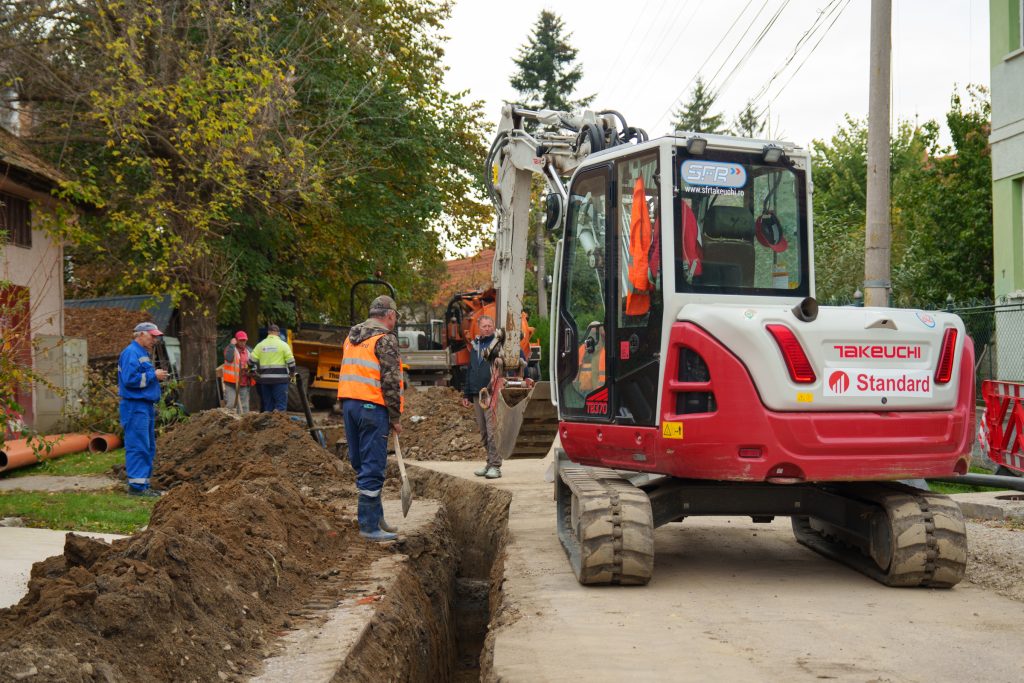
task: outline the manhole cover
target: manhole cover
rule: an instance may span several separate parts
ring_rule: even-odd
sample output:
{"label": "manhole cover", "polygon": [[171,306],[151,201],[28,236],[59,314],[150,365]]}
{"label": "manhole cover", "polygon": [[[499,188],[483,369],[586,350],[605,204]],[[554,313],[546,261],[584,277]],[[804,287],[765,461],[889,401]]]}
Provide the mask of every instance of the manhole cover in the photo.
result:
{"label": "manhole cover", "polygon": [[1020,501],[1024,501],[1024,494],[1009,494],[1007,495],[1000,495],[996,496],[996,500]]}

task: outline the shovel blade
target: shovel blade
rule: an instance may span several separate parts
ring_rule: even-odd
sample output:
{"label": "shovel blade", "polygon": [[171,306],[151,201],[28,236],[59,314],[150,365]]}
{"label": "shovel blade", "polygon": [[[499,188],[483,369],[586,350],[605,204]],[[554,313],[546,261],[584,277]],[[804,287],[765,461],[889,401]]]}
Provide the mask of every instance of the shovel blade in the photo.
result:
{"label": "shovel blade", "polygon": [[401,494],[401,498],[403,517],[408,517],[408,512],[411,506],[413,496],[411,486],[407,478],[402,478]]}

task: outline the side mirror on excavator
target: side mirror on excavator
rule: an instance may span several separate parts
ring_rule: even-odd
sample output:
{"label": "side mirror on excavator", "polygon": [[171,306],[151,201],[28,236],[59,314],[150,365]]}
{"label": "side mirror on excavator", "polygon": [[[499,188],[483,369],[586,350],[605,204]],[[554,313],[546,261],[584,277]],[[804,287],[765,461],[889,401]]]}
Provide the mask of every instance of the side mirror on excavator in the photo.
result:
{"label": "side mirror on excavator", "polygon": [[563,214],[563,205],[561,197],[555,193],[548,193],[546,196],[545,221],[545,230],[549,232],[561,223],[561,219]]}

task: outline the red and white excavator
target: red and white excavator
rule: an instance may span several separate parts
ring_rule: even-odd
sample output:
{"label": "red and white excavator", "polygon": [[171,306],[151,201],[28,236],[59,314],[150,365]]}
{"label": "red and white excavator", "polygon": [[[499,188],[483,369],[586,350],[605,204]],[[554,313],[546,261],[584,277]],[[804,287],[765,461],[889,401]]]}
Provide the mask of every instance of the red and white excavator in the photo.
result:
{"label": "red and white excavator", "polygon": [[[512,455],[528,426],[549,425],[532,439],[559,437],[555,473],[558,533],[580,583],[644,584],[652,577],[655,527],[696,515],[749,515],[756,523],[790,515],[797,540],[888,585],[950,587],[962,580],[966,561],[965,525],[960,510],[951,499],[895,481],[961,475],[967,471],[974,424],[973,346],[960,319],[950,313],[886,308],[819,307],[814,297],[811,172],[808,152],[789,143],[682,132],[652,140],[615,111],[570,113],[506,106],[488,155],[490,193],[498,214],[494,271],[502,352],[492,389],[502,455]],[[552,298],[551,379],[530,389],[522,380],[520,345],[531,176],[543,175],[549,187],[547,228],[560,227]],[[557,405],[557,422],[543,419]]]}

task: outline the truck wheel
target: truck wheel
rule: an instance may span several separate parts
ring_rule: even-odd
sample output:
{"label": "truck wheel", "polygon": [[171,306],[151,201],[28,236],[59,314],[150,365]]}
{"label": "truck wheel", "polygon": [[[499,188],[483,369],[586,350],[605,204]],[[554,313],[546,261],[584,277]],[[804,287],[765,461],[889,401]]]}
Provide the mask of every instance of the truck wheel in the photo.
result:
{"label": "truck wheel", "polygon": [[451,377],[449,381],[449,385],[460,392],[463,388],[465,380],[466,368],[457,366],[451,369]]}
{"label": "truck wheel", "polygon": [[309,377],[310,374],[308,369],[303,367],[296,367],[297,375],[294,382],[288,385],[287,411],[302,412],[303,409],[296,382],[303,382],[303,386],[307,389],[307,395],[308,397]]}

